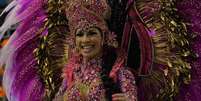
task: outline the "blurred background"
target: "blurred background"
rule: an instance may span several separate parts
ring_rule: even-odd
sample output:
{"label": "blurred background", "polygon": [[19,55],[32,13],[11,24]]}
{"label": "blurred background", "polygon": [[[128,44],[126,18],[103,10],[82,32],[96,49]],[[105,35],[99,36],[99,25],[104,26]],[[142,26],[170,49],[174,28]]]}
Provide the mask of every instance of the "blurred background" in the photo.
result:
{"label": "blurred background", "polygon": [[[0,101],[7,101],[6,98],[2,85],[2,80],[4,71],[4,67],[0,67]],[[7,42],[7,41],[12,33],[13,33],[14,29],[10,29],[12,30],[7,31],[5,36],[4,36],[2,40],[0,40],[0,50]],[[0,0],[0,14],[3,10],[3,9],[13,0]],[[6,13],[1,16],[0,17],[0,27],[4,21],[5,17],[6,17],[7,13]],[[0,33],[1,35],[1,31]]]}

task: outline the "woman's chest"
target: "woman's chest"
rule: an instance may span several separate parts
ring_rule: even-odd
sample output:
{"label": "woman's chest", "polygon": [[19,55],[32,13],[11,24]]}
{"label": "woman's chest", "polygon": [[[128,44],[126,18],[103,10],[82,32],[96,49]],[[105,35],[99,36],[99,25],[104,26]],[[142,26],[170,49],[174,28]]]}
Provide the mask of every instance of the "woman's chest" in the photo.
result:
{"label": "woman's chest", "polygon": [[101,77],[101,69],[99,68],[93,69],[95,68],[86,68],[88,69],[83,69],[75,70],[73,74],[74,81],[71,86],[67,91],[68,91],[68,95],[67,96],[68,100],[75,101],[100,101],[104,100],[105,96],[105,91],[103,83]]}
{"label": "woman's chest", "polygon": [[98,81],[100,84],[101,78],[101,74],[102,70],[99,68],[88,68],[84,69],[86,68],[82,69],[81,68],[77,70],[74,70],[73,77],[75,82],[78,81],[85,84],[97,83]]}

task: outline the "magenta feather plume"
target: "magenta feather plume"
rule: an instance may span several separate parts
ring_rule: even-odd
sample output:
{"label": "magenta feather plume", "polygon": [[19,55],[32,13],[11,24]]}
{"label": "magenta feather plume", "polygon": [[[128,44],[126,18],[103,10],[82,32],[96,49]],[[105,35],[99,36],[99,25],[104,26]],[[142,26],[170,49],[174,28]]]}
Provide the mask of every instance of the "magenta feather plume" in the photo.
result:
{"label": "magenta feather plume", "polygon": [[7,21],[6,21],[2,28],[6,30],[11,26],[14,24],[19,23],[17,28],[13,35],[10,38],[8,43],[1,51],[0,57],[1,63],[1,65],[5,65],[5,72],[3,80],[3,84],[9,101],[41,101],[44,92],[44,88],[37,73],[37,63],[33,52],[38,46],[40,41],[39,40],[41,34],[43,33],[43,34],[47,33],[47,30],[46,30],[40,34],[38,30],[42,28],[46,18],[47,18],[47,15],[44,8],[43,8],[47,1],[43,0],[16,0],[12,2],[14,3],[7,9],[11,9],[11,10],[7,18],[9,20],[14,17],[17,20],[13,22]]}

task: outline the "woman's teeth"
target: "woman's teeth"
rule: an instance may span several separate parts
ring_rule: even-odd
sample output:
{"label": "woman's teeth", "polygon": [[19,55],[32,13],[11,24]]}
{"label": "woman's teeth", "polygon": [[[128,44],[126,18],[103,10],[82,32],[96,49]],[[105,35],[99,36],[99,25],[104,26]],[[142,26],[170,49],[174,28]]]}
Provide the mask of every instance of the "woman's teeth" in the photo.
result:
{"label": "woman's teeth", "polygon": [[89,49],[93,48],[94,45],[85,45],[87,46],[82,46],[83,49]]}

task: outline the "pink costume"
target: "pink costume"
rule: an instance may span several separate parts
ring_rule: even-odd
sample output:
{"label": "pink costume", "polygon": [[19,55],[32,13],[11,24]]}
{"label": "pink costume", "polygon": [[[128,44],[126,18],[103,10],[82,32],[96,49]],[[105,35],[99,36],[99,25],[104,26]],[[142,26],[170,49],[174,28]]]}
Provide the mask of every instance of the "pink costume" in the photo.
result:
{"label": "pink costume", "polygon": [[[125,55],[117,53],[112,55],[115,59],[112,60],[117,62],[113,63],[109,63],[111,62],[106,63],[104,59],[106,59],[106,55],[104,55],[101,57],[90,60],[89,62],[84,64],[80,55],[76,56],[76,52],[73,51],[72,54],[73,54],[69,60],[67,66],[64,71],[64,82],[66,79],[66,84],[64,83],[60,95],[64,95],[63,99],[74,101],[84,100],[91,101],[112,100],[112,94],[119,93],[124,93],[129,100],[130,101],[137,101],[137,92],[134,75],[125,67]],[[66,15],[69,20],[69,25],[70,31],[74,39],[75,33],[78,28],[83,30],[90,27],[96,27],[100,28],[103,34],[105,35],[106,41],[104,44],[103,51],[104,54],[108,54],[108,48],[113,47],[108,45],[113,45],[112,42],[115,42],[115,37],[109,38],[112,33],[108,30],[107,25],[105,20],[109,18],[110,14],[110,8],[105,0],[86,0],[88,1],[82,0],[69,0],[67,3]],[[115,52],[115,48],[111,51]],[[115,55],[118,55],[118,57],[115,57]]]}
{"label": "pink costume", "polygon": [[[137,99],[140,101],[200,101],[201,91],[201,52],[200,48],[201,44],[201,24],[200,0],[106,0],[79,0],[14,0],[5,11],[10,11],[9,15],[0,30],[2,33],[13,24],[18,23],[18,27],[5,46],[0,51],[0,65],[5,66],[5,72],[3,78],[3,85],[5,89],[6,95],[9,101],[51,101],[62,96],[62,99],[77,100],[98,100],[103,98],[111,100],[111,95],[117,93],[124,93],[132,101]],[[99,27],[104,34],[106,39],[103,49],[103,56],[92,60],[85,64],[83,64],[81,55],[77,57],[74,50],[75,46],[74,40],[74,36],[76,29],[81,28],[85,29],[92,26]],[[116,40],[120,43],[118,48],[122,48],[127,55],[122,55],[122,52],[116,52],[120,50],[111,48],[116,45]],[[132,73],[134,70],[137,75],[133,75],[128,67],[132,68]],[[62,67],[64,70],[62,79]],[[4,35],[0,34],[0,39]],[[58,96],[54,96],[59,91]]]}

